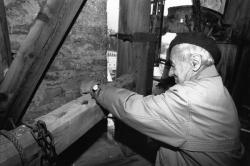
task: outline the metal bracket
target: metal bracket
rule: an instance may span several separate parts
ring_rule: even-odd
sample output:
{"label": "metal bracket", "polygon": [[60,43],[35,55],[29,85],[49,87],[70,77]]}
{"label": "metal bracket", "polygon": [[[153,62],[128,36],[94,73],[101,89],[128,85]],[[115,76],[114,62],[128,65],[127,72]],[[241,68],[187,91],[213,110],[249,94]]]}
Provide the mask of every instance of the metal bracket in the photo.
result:
{"label": "metal bracket", "polygon": [[137,32],[132,34],[127,34],[121,33],[111,34],[110,37],[115,37],[121,40],[131,42],[157,42],[158,40],[158,38],[156,34],[152,33]]}

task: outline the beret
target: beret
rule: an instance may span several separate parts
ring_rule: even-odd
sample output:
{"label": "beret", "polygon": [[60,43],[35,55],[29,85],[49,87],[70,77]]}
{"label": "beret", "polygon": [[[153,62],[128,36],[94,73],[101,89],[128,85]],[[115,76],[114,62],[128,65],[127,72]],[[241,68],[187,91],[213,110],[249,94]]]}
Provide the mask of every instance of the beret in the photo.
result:
{"label": "beret", "polygon": [[172,41],[169,46],[169,52],[170,54],[171,50],[175,45],[185,43],[192,44],[203,48],[209,52],[213,58],[214,60],[215,66],[220,60],[221,56],[221,52],[216,43],[217,42],[203,33],[199,32],[192,32],[190,33],[181,33],[177,34],[177,35]]}

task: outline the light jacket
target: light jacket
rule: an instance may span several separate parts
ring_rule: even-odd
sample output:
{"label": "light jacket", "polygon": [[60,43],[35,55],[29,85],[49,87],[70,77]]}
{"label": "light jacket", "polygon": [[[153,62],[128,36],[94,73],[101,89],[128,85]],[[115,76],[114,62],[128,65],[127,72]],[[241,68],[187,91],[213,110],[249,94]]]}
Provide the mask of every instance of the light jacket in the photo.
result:
{"label": "light jacket", "polygon": [[222,80],[214,66],[210,66],[202,71],[196,79],[190,81],[186,81],[182,84],[177,84],[162,94],[158,95],[150,95],[145,97],[129,90],[116,88],[107,86],[102,88],[96,99],[98,103],[108,110],[114,115],[130,126],[151,137],[164,143],[158,152],[157,156],[156,165],[165,165],[169,166],[182,165],[224,165],[228,166],[233,165],[239,165],[238,161],[242,155],[241,146],[239,138],[239,132],[240,124],[238,118],[237,111],[233,101],[227,90],[223,85]]}

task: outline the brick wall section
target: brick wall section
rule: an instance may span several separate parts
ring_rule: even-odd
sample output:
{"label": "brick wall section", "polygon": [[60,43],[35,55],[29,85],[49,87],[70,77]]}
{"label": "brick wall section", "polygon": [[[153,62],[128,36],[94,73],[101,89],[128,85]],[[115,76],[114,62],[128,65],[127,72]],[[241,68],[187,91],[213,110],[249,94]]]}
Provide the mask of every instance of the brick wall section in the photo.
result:
{"label": "brick wall section", "polygon": [[[107,64],[105,55],[106,51],[107,18],[106,9],[106,0],[88,0],[70,33],[50,68],[35,95],[24,118],[25,121],[29,121],[37,117],[47,113],[68,102],[80,96],[80,89],[79,89],[81,82],[87,82],[91,80],[97,80],[106,81]],[[23,40],[28,32],[33,20],[40,8],[40,7],[44,0],[23,0],[21,1],[14,1],[7,4],[7,11],[10,33],[12,51],[16,52],[20,46],[21,41]]]}

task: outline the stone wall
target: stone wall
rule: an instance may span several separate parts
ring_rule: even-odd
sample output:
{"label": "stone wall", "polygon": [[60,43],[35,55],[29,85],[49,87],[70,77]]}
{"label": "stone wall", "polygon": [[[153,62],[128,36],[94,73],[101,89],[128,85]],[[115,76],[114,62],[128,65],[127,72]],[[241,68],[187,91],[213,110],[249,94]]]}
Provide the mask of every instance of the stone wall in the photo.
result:
{"label": "stone wall", "polygon": [[[105,55],[106,51],[107,18],[106,9],[106,0],[88,0],[70,33],[64,43],[36,93],[23,120],[30,120],[47,113],[68,102],[80,96],[80,92],[79,89],[81,82],[87,82],[91,80],[95,80],[106,81],[107,64]],[[12,52],[16,52],[19,48],[21,43],[26,36],[38,12],[45,1],[43,0],[13,0],[5,3],[9,28]]]}

